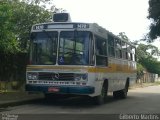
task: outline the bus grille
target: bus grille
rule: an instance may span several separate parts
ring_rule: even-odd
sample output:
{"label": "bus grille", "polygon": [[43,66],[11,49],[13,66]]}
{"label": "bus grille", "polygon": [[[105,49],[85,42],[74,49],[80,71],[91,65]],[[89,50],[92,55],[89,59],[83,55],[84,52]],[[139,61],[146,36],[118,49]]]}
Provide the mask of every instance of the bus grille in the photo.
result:
{"label": "bus grille", "polygon": [[38,77],[40,81],[41,80],[48,80],[61,81],[73,81],[74,79],[74,74],[72,73],[54,73],[44,72],[40,72]]}

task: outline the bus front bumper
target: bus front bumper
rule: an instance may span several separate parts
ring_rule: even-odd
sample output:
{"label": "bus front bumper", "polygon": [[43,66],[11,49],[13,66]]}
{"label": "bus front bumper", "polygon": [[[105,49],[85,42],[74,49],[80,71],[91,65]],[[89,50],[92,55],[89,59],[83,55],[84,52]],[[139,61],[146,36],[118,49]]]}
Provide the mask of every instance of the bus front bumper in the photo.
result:
{"label": "bus front bumper", "polygon": [[65,94],[73,94],[84,95],[93,94],[95,90],[94,87],[88,86],[56,86],[42,85],[44,86],[40,85],[35,85],[27,84],[25,87],[26,91],[31,92],[37,92],[50,93]]}

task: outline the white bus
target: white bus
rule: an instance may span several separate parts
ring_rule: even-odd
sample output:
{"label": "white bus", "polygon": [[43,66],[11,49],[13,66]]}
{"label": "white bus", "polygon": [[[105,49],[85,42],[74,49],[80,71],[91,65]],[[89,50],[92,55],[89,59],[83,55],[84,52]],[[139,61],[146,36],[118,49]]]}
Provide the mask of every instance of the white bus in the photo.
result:
{"label": "white bus", "polygon": [[96,104],[101,104],[106,101],[108,92],[113,92],[113,96],[116,98],[126,98],[129,86],[135,82],[136,78],[136,72],[135,47],[128,42],[121,39],[97,24],[93,23],[85,23],[71,22],[69,19],[69,14],[65,13],[55,13],[53,17],[53,22],[44,23],[33,25],[31,32],[30,57],[30,61],[28,66],[27,64],[26,75],[26,91],[33,92],[43,92],[45,95],[47,97],[59,95],[77,95],[88,96],[92,97]]}

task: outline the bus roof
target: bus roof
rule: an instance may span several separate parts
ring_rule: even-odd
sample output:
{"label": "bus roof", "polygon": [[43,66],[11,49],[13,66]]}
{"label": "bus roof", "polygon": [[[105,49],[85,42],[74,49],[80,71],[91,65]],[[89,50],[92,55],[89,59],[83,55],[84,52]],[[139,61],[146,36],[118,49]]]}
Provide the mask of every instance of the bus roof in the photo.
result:
{"label": "bus roof", "polygon": [[57,30],[75,30],[86,31],[90,31],[95,34],[105,38],[108,38],[108,35],[110,35],[114,37],[115,38],[120,39],[120,40],[125,42],[133,46],[134,48],[135,46],[128,41],[122,39],[115,35],[111,32],[100,26],[96,23],[91,23],[75,22],[52,22],[54,21],[51,22],[41,23],[33,25],[32,28],[31,32],[36,32],[45,31],[43,30],[47,31],[51,31],[56,29]]}

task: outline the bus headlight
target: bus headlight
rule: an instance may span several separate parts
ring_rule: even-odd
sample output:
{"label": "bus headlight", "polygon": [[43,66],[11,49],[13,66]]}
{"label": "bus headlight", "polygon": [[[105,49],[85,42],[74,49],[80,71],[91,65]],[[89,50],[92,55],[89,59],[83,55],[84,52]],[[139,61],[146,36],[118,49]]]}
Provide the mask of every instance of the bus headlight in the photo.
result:
{"label": "bus headlight", "polygon": [[74,76],[74,80],[77,81],[87,81],[88,79],[88,75],[86,74],[75,74]]}
{"label": "bus headlight", "polygon": [[27,79],[30,80],[37,80],[38,78],[38,73],[27,73]]}

